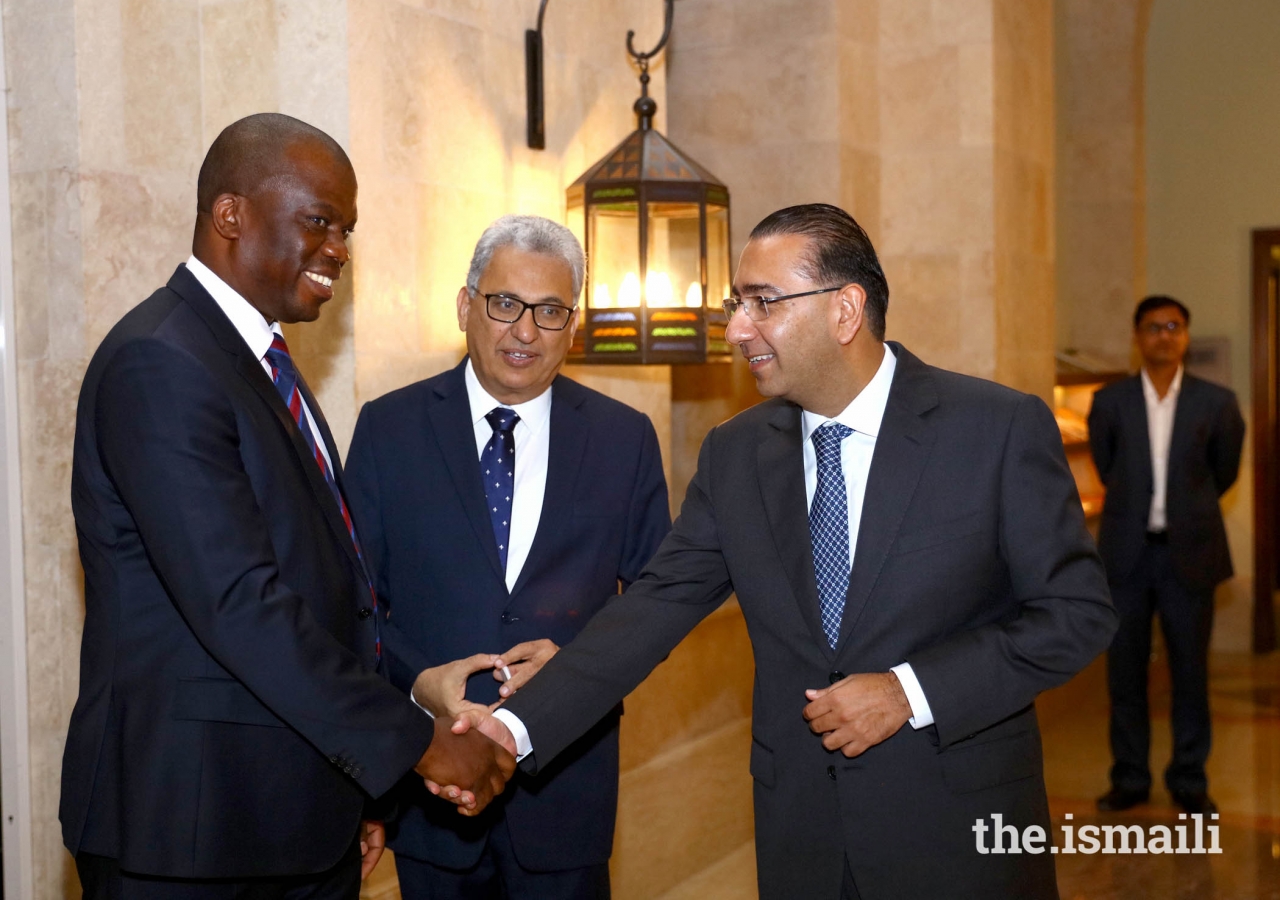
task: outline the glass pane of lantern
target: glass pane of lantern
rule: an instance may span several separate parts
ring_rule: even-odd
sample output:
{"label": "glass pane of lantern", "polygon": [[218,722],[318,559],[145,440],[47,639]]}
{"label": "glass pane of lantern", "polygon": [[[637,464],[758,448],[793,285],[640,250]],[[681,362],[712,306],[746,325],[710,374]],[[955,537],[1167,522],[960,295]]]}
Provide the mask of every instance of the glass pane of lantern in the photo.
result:
{"label": "glass pane of lantern", "polygon": [[704,304],[702,292],[701,241],[698,203],[661,202],[649,204],[649,239],[645,297],[648,310],[686,308],[700,310]]}
{"label": "glass pane of lantern", "polygon": [[730,295],[731,273],[729,238],[729,212],[727,207],[707,204],[707,281],[708,287],[707,350],[709,355],[728,354],[732,352],[724,337],[725,321],[721,305],[722,300]]}
{"label": "glass pane of lantern", "polygon": [[639,308],[641,300],[641,289],[639,277],[639,238],[638,203],[593,204],[589,207],[588,278],[588,305],[595,309]]}

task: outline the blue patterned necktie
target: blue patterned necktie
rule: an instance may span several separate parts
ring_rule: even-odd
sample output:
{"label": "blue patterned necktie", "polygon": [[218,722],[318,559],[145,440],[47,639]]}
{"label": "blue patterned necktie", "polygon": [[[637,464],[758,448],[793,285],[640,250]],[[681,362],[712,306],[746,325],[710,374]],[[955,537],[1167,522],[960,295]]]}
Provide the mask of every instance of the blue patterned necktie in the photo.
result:
{"label": "blue patterned necktie", "polygon": [[514,410],[499,406],[487,414],[486,419],[493,429],[493,434],[483,450],[480,460],[486,496],[492,525],[502,567],[505,573],[508,553],[514,479],[515,451],[513,430],[520,417]]}
{"label": "blue patterned necktie", "polygon": [[817,459],[817,485],[810,509],[809,519],[811,540],[823,628],[833,650],[838,642],[845,597],[848,589],[850,573],[848,508],[845,482],[841,461],[841,442],[854,431],[838,422],[829,422],[815,430],[812,437]]}

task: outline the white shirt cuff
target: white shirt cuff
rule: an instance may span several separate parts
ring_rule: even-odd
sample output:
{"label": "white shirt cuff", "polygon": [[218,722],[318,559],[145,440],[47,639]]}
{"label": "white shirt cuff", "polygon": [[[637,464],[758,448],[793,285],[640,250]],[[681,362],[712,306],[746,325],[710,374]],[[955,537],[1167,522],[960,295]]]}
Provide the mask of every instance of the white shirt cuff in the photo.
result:
{"label": "white shirt cuff", "polygon": [[934,723],[934,718],[930,707],[914,671],[909,663],[903,663],[890,669],[900,682],[907,698],[913,714],[909,720],[909,724],[916,730],[924,728]]}
{"label": "white shirt cuff", "polygon": [[516,761],[522,760],[531,753],[533,749],[527,729],[522,722],[516,715],[505,709],[498,708],[492,715],[506,725],[511,732],[515,740],[517,750]]}

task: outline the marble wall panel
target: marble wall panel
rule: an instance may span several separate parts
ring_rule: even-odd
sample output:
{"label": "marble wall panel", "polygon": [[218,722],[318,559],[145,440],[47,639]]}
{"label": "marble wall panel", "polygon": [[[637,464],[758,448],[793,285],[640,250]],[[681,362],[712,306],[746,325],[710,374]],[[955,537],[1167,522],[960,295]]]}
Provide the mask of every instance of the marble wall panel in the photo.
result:
{"label": "marble wall panel", "polygon": [[5,33],[5,59],[7,83],[6,111],[8,118],[11,172],[16,174],[73,166],[78,158],[76,122],[76,24],[74,0],[6,0],[3,6]]}
{"label": "marble wall panel", "polygon": [[279,87],[276,75],[277,20],[275,0],[225,0],[217,3],[203,3],[201,10],[202,79],[202,133],[206,147],[229,124],[244,116],[256,112],[279,109]]}
{"label": "marble wall panel", "polygon": [[[200,13],[198,0],[119,0],[122,23],[123,115],[118,127],[123,131],[129,165],[186,172],[203,153],[201,110],[200,43]],[[81,80],[82,91],[95,82],[90,76]],[[92,97],[83,96],[82,106]]]}
{"label": "marble wall panel", "polygon": [[751,778],[748,767],[751,740],[749,719],[740,719],[623,774],[620,780],[620,803],[611,869],[615,896],[622,900],[640,900],[659,896],[735,850],[752,838]]}

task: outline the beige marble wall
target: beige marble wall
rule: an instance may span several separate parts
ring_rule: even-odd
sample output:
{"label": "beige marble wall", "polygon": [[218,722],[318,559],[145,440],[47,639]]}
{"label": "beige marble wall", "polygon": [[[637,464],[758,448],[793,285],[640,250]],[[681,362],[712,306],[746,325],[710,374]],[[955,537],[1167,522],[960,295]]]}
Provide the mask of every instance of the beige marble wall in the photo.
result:
{"label": "beige marble wall", "polygon": [[1124,370],[1130,358],[1131,310],[1146,288],[1143,88],[1147,22],[1153,0],[1058,0],[1055,9],[1056,29],[1057,231],[1058,350],[1082,350]]}

